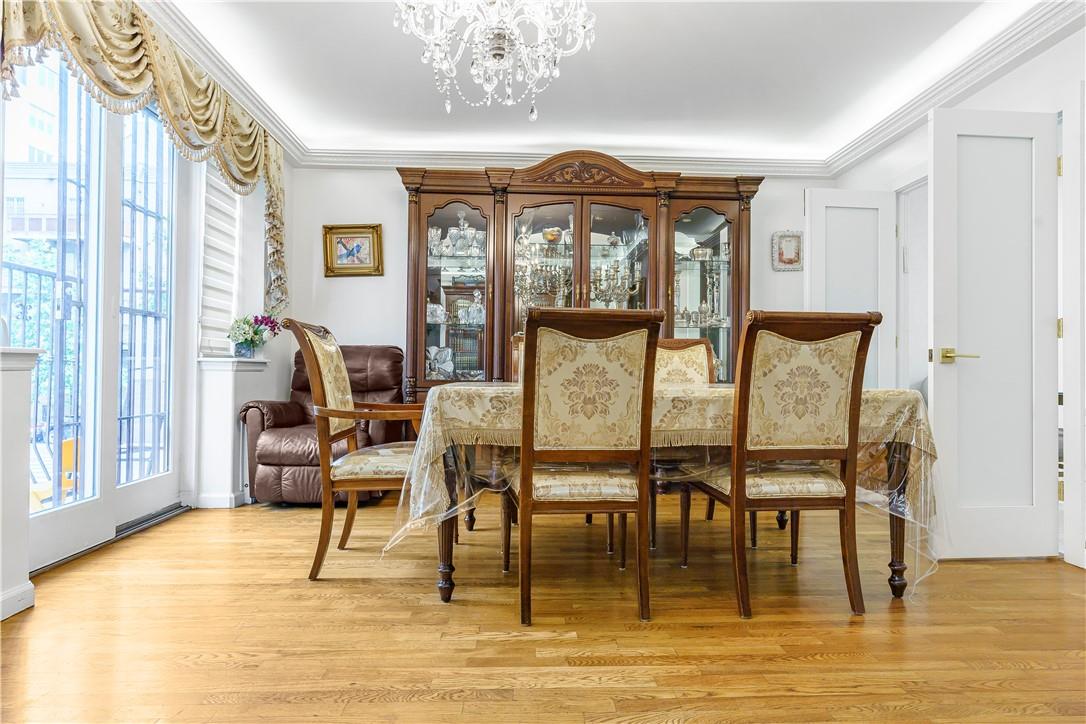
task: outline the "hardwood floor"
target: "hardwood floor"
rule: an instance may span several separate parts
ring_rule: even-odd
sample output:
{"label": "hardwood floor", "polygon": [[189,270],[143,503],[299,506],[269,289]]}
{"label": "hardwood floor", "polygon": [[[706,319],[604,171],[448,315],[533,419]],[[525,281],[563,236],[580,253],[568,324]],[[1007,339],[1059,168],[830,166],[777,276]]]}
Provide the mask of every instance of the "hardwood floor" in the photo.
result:
{"label": "hardwood floor", "polygon": [[910,602],[888,596],[886,523],[872,516],[860,515],[860,556],[867,615],[851,617],[842,573],[835,513],[804,513],[799,567],[789,565],[789,535],[764,514],[757,549],[749,554],[754,619],[737,617],[728,553],[726,510],[713,522],[701,520],[705,499],[696,496],[689,569],[678,568],[678,495],[659,498],[659,547],[652,559],[652,622],[638,623],[634,569],[620,571],[604,550],[605,525],[584,526],[582,516],[543,517],[536,522],[533,627],[518,624],[516,572],[501,574],[497,496],[487,497],[474,532],[460,531],[454,603],[440,604],[435,587],[436,535],[417,535],[381,560],[395,511],[395,499],[359,511],[350,550],[330,552],[321,582],[306,580],[319,523],[319,510],[262,507],[194,511],[35,578],[38,606],[2,624],[2,718],[4,722],[221,721],[606,721],[1031,720],[1082,719],[1086,714],[1084,572],[1057,561],[946,562]]}

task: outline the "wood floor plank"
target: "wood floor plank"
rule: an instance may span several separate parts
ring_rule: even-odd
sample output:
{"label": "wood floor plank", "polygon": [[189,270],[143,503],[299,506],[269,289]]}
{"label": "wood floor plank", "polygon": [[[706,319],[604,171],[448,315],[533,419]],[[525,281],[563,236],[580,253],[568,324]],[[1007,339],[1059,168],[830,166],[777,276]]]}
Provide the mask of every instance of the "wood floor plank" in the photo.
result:
{"label": "wood floor plank", "polygon": [[947,562],[908,600],[891,600],[885,584],[888,554],[885,520],[861,515],[858,536],[867,615],[851,617],[842,574],[835,517],[814,512],[805,516],[799,567],[789,565],[789,533],[766,524],[749,559],[754,619],[736,616],[726,519],[693,521],[689,569],[677,567],[677,498],[660,496],[658,548],[651,559],[652,622],[637,621],[635,577],[604,552],[605,525],[585,526],[579,516],[548,516],[536,524],[532,628],[518,625],[516,573],[501,574],[496,500],[483,499],[475,532],[462,531],[455,555],[457,588],[451,605],[436,598],[436,536],[416,535],[382,558],[395,513],[394,497],[360,509],[348,551],[330,551],[322,581],[307,581],[319,510],[263,506],[190,512],[37,577],[37,606],[0,625],[0,717],[5,722],[229,722],[317,720],[323,722],[449,722],[986,721],[1080,721],[1086,718],[1086,575],[1058,561]]}

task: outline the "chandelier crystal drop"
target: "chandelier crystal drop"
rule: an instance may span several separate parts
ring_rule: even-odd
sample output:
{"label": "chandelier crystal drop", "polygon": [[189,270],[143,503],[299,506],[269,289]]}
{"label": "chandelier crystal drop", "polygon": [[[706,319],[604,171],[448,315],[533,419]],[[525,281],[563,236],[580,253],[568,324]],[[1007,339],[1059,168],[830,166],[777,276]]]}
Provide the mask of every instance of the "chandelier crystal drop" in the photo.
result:
{"label": "chandelier crystal drop", "polygon": [[[443,95],[445,111],[451,113],[453,92],[468,106],[478,107],[494,103],[511,106],[530,98],[529,119],[534,122],[538,115],[534,99],[560,75],[560,58],[575,54],[583,47],[590,49],[595,37],[595,15],[588,10],[585,0],[396,0],[395,26],[420,39],[424,46],[420,61],[432,67],[437,90]],[[468,77],[478,90],[467,95],[460,80]]]}

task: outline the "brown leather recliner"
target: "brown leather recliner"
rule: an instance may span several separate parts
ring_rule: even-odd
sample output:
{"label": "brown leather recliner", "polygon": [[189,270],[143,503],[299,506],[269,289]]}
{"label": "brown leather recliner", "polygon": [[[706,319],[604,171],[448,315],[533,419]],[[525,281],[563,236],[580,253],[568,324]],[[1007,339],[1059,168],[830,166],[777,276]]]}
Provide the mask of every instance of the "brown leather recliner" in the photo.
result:
{"label": "brown leather recliner", "polygon": [[[289,401],[250,401],[241,406],[240,415],[246,426],[250,496],[260,502],[321,503],[321,476],[311,391],[302,354],[299,350],[295,355]],[[355,401],[403,403],[403,351],[394,346],[343,345],[342,349]],[[359,423],[358,442],[360,447],[403,440],[402,424],[374,421]],[[346,441],[341,441],[333,447],[333,455],[342,455],[346,450]],[[367,499],[368,493],[359,493],[360,500]]]}

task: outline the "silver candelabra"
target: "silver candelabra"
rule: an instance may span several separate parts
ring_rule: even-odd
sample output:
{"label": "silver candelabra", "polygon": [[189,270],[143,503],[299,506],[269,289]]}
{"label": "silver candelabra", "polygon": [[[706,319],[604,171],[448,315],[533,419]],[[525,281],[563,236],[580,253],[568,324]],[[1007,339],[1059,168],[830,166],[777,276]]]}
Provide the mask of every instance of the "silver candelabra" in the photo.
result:
{"label": "silver candelabra", "polygon": [[514,272],[514,291],[516,296],[525,301],[520,310],[520,319],[526,318],[527,308],[538,303],[541,297],[550,296],[554,299],[553,306],[565,306],[566,298],[572,288],[572,268],[560,264],[546,263],[533,260],[516,264]]}
{"label": "silver candelabra", "polygon": [[630,268],[622,266],[616,261],[609,265],[592,269],[590,284],[591,300],[604,303],[608,308],[615,307],[627,308],[629,298],[638,295],[641,289],[641,267],[640,262],[634,262]]}

